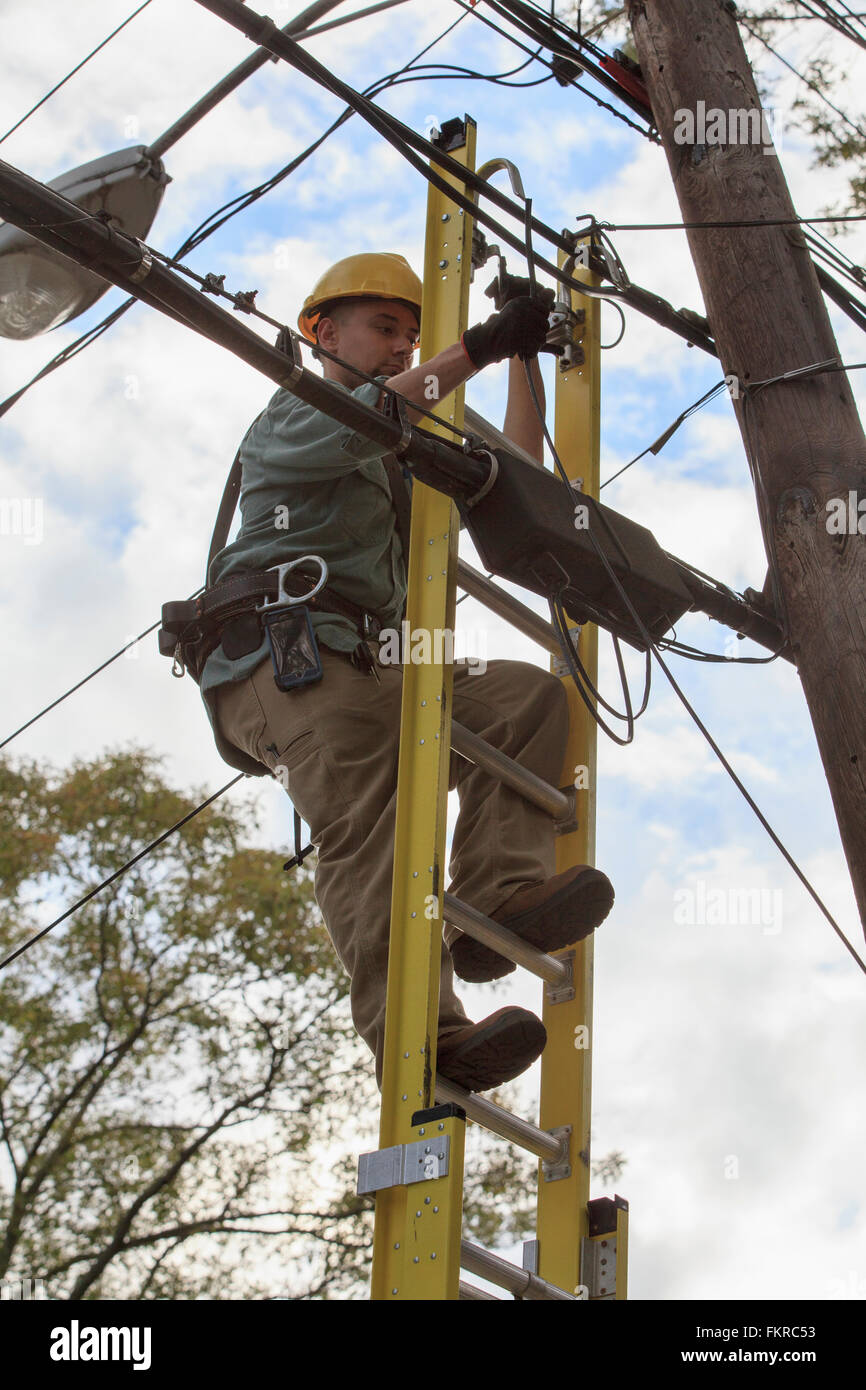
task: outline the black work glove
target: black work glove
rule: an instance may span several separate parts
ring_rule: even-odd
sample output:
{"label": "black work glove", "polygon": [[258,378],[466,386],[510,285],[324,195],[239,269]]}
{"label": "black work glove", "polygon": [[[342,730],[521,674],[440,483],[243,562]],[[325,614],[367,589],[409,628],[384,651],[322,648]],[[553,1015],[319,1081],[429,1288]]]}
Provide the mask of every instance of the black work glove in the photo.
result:
{"label": "black work glove", "polygon": [[544,302],[524,295],[516,298],[505,304],[501,311],[492,315],[484,322],[471,327],[462,334],[461,343],[468,358],[475,369],[480,370],[489,365],[517,355],[525,358],[535,356],[544,344],[548,328],[548,310]]}

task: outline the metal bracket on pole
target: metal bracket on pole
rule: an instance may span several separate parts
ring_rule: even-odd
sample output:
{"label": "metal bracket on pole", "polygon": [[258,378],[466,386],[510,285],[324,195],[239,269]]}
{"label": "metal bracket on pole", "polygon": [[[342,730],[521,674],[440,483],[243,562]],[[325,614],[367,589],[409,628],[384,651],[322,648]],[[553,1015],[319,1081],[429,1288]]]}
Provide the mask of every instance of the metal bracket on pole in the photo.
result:
{"label": "metal bracket on pole", "polygon": [[575,998],[574,969],[575,953],[573,949],[563,954],[558,954],[556,959],[560,960],[569,967],[569,975],[565,980],[555,983],[546,982],[544,987],[546,1000],[551,1004],[555,1004],[571,1000]]}
{"label": "metal bracket on pole", "polygon": [[366,1153],[360,1156],[357,1191],[361,1195],[386,1189],[434,1180],[447,1175],[449,1170],[450,1136],[441,1135],[437,1137]]}
{"label": "metal bracket on pole", "polygon": [[[552,1161],[542,1160],[542,1172],[544,1181],[548,1183],[567,1178],[571,1176],[570,1152],[570,1142],[564,1145],[564,1156],[558,1160]],[[555,1138],[563,1140],[570,1139],[572,1132],[572,1125],[565,1125],[549,1129],[548,1133]]]}
{"label": "metal bracket on pole", "polygon": [[582,1242],[581,1282],[588,1287],[590,1301],[615,1301],[616,1294],[617,1237],[614,1233],[600,1239],[584,1238]]}

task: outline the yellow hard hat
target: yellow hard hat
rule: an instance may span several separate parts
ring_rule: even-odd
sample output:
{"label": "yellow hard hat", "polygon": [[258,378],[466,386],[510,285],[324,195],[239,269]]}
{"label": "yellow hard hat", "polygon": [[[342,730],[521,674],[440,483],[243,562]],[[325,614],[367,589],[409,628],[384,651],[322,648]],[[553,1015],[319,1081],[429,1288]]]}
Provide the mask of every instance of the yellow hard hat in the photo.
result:
{"label": "yellow hard hat", "polygon": [[358,253],[337,262],[322,275],[305,301],[298,319],[298,327],[307,339],[315,343],[315,327],[322,305],[337,300],[366,297],[401,300],[410,304],[417,312],[420,323],[422,292],[422,283],[403,256],[395,253]]}

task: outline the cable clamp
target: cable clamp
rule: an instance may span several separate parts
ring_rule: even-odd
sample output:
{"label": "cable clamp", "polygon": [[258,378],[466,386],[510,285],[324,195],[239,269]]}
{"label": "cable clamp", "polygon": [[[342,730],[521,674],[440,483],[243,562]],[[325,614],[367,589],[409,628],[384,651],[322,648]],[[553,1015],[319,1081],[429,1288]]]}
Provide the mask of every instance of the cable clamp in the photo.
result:
{"label": "cable clamp", "polygon": [[479,490],[462,504],[466,509],[472,509],[491,489],[499,476],[499,461],[495,454],[489,449],[483,448],[474,450],[474,454],[483,453],[491,460],[491,467],[487,477]]}
{"label": "cable clamp", "polygon": [[304,376],[304,370],[298,338],[286,324],[279,331],[275,344],[276,349],[286,355],[292,357],[293,365],[290,373],[285,377],[281,378],[281,385],[285,388],[290,388]]}
{"label": "cable clamp", "polygon": [[139,283],[145,279],[149,274],[152,268],[153,262],[153,256],[146,244],[137,238],[131,238],[135,241],[141,252],[141,260],[137,267],[127,277],[132,283]]}
{"label": "cable clamp", "polygon": [[405,453],[412,440],[412,425],[408,417],[405,398],[398,392],[394,391],[386,395],[384,414],[389,419],[397,419],[401,426],[401,437],[397,445],[392,447],[390,452],[399,458]]}

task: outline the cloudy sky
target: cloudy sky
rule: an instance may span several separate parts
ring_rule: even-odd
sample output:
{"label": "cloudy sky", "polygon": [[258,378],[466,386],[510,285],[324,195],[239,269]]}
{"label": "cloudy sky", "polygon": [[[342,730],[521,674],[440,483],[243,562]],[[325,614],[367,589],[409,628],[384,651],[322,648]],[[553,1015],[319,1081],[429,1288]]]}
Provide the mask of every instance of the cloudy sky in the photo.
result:
{"label": "cloudy sky", "polygon": [[[616,885],[617,905],[597,937],[593,1152],[621,1151],[629,1161],[616,1189],[631,1202],[630,1292],[645,1300],[865,1297],[862,1080],[866,980],[755,819],[657,668],[650,706],[626,750],[600,736],[597,861]],[[44,520],[39,543],[7,526],[0,548],[6,677],[2,700],[4,736],[151,623],[164,603],[199,587],[218,501],[239,439],[273,390],[253,369],[141,305],[91,348],[28,393],[0,426],[0,498],[38,500]],[[232,290],[258,289],[258,305],[293,324],[307,290],[330,263],[357,250],[397,250],[422,267],[426,184],[356,116],[285,183],[230,223],[189,259],[196,271],[224,273]],[[588,210],[611,222],[677,221],[678,208],[663,152],[579,93],[550,82],[524,90],[463,78],[434,81],[428,68],[422,80],[386,92],[381,103],[417,129],[468,112],[478,123],[478,163],[503,155],[517,163],[537,215],[558,229]],[[251,49],[246,40],[194,3],[158,0],[1,146],[3,160],[47,180],[101,154],[154,139]],[[671,657],[677,679],[770,821],[856,946],[863,939],[829,796],[797,675],[789,665],[699,665]],[[605,492],[605,501],[651,529],[663,546],[738,590],[762,584],[766,567],[748,469],[730,404],[723,396],[685,424],[657,458],[644,459]],[[209,212],[286,164],[333,121],[342,104],[285,66],[269,64],[165,156],[172,180],[148,240],[170,253]],[[159,751],[176,786],[210,793],[233,776],[217,755],[195,684],[173,680],[153,636],[16,740],[9,751],[59,765],[135,742]],[[629,310],[624,341],[603,357],[602,478],[614,473],[722,376],[717,362]],[[78,0],[73,28],[63,0],[6,0],[2,14],[0,130],[5,130],[135,7],[130,0]],[[461,16],[453,0],[414,0],[309,42],[310,51],[357,88],[399,68]],[[813,168],[808,143],[787,118],[798,83],[770,59],[764,68],[784,169],[801,216],[841,203],[845,175]],[[631,278],[680,306],[704,307],[683,233],[629,232],[613,238]],[[0,341],[0,399],[25,383],[51,356],[125,297],[113,288],[87,316],[31,342]],[[527,56],[465,11],[463,21],[424,58],[496,75]],[[459,611],[490,659],[506,655],[545,664],[544,654],[469,601]],[[751,923],[684,921],[683,904],[763,889],[764,912]],[[269,844],[289,843],[292,811],[280,787],[250,780],[228,794],[260,805]],[[509,999],[540,1008],[537,982],[521,979],[499,994],[468,986],[464,995],[477,1018]],[[472,381],[467,403],[501,424],[505,365]],[[826,40],[847,74],[836,103],[857,114],[863,50]],[[682,639],[721,654],[730,634],[699,614],[681,623]],[[843,361],[863,359],[859,330],[831,310]],[[784,53],[795,65],[816,52],[816,34],[789,25]],[[487,317],[490,268],[475,278],[469,318]],[[602,635],[602,690],[618,700],[608,640]],[[842,243],[856,261],[866,250],[859,228]],[[603,311],[605,341],[619,332],[615,313]],[[294,10],[285,2],[266,7],[283,24]],[[628,660],[636,689],[642,663]],[[546,75],[537,64],[516,80]]]}

